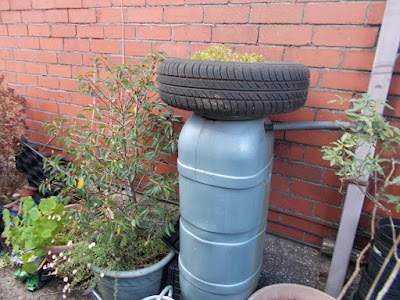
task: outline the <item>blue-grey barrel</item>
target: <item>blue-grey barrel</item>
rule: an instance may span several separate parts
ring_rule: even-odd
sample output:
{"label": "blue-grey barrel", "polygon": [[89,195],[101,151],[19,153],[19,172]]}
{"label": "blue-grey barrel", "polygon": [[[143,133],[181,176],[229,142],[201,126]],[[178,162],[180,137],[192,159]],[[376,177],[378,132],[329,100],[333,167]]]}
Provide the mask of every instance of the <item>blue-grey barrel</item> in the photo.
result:
{"label": "blue-grey barrel", "polygon": [[266,133],[264,129],[265,118],[236,121],[215,121],[193,114],[185,124],[180,135],[178,165],[180,185],[180,251],[179,262],[181,293],[183,299],[191,300],[212,299],[246,300],[256,288],[262,263],[264,238],[266,223],[272,166],[273,152],[273,132]]}

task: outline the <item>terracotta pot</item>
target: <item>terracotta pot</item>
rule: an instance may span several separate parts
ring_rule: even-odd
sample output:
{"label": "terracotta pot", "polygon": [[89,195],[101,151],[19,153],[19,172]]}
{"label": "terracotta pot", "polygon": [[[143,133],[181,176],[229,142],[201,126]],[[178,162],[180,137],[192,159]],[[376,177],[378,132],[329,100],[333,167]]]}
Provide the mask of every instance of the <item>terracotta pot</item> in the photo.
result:
{"label": "terracotta pot", "polygon": [[32,186],[26,185],[24,185],[23,189],[20,194],[20,198],[31,196],[36,196],[36,195],[38,192],[39,191],[38,188]]}
{"label": "terracotta pot", "polygon": [[336,299],[327,294],[319,290],[310,287],[297,284],[285,284],[276,284],[264,287],[256,292],[247,299],[250,300],[286,300],[290,299],[303,300],[311,300],[309,299],[318,300],[334,300]]}
{"label": "terracotta pot", "polygon": [[59,258],[59,254],[69,250],[73,248],[74,246],[74,244],[70,246],[66,245],[54,246],[44,246],[42,249],[48,252],[51,251],[51,253],[45,255],[46,259],[48,262],[52,262],[54,261],[52,257],[54,255],[58,256]]}

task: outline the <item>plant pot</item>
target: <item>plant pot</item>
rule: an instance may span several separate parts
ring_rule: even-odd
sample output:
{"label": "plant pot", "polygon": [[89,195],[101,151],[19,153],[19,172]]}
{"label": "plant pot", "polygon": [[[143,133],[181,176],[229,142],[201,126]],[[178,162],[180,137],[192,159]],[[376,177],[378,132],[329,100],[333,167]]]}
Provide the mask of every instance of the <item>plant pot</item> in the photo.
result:
{"label": "plant pot", "polygon": [[38,192],[39,191],[37,187],[30,186],[28,185],[24,185],[23,189],[20,194],[20,198],[22,198],[30,196],[36,196],[36,195]]}
{"label": "plant pot", "polygon": [[[104,300],[112,300],[116,298],[118,300],[141,300],[146,297],[160,293],[163,269],[174,257],[174,252],[170,251],[164,258],[157,263],[149,267],[132,271],[117,271],[103,270],[97,267],[93,267],[94,272],[105,274],[100,279],[97,285],[98,290]],[[116,297],[113,296],[116,290]]]}
{"label": "plant pot", "polygon": [[302,300],[334,300],[335,298],[319,290],[306,286],[295,284],[290,284],[284,283],[282,284],[276,284],[264,287],[256,292],[247,299],[250,300],[287,300],[291,299]]}
{"label": "plant pot", "polygon": [[42,249],[48,252],[51,251],[51,253],[45,255],[47,261],[49,262],[53,262],[55,260],[51,257],[54,255],[59,256],[60,253],[64,253],[72,248],[75,245],[69,245],[71,246],[65,245],[61,245],[57,246],[46,246],[42,247]]}

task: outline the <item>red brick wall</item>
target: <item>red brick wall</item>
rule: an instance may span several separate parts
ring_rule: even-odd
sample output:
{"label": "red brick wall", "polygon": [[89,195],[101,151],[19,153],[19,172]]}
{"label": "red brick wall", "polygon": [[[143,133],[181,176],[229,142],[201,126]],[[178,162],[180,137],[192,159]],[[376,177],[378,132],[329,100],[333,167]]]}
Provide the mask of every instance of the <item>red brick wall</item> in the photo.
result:
{"label": "red brick wall", "polygon": [[[365,92],[367,88],[380,26],[386,1],[308,0],[29,0],[1,0],[0,5],[0,73],[5,74],[5,80],[21,95],[27,98],[28,112],[31,140],[45,144],[48,140],[41,127],[42,123],[58,114],[75,114],[91,100],[79,93],[76,76],[90,70],[95,56],[107,55],[115,62],[121,62],[123,53],[127,62],[132,58],[144,55],[151,50],[166,51],[169,56],[187,57],[193,52],[217,43],[224,43],[239,52],[255,52],[263,55],[269,60],[299,61],[311,68],[311,87],[305,107],[296,112],[272,117],[276,121],[306,121],[333,120],[343,117],[344,106],[327,102],[337,95],[348,98],[354,93]],[[328,144],[339,136],[338,132],[328,131],[276,132],[275,163],[272,184],[270,220],[301,228],[309,233],[269,222],[269,230],[319,245],[322,240],[310,232],[323,236],[335,235],[335,227],[339,223],[343,197],[338,193],[339,182],[326,162],[321,159],[320,146]],[[396,109],[400,105],[400,66],[398,62],[392,82],[389,101]],[[388,113],[393,118],[400,117],[399,109]],[[362,215],[362,226],[367,226],[368,215]],[[297,219],[290,215],[299,216],[307,220]]]}

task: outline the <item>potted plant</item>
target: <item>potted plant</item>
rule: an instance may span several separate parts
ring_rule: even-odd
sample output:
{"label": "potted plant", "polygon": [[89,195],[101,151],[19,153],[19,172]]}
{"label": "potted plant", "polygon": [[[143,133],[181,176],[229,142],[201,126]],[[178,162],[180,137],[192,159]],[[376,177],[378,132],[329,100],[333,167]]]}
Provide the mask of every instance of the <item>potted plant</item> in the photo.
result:
{"label": "potted plant", "polygon": [[[151,53],[137,64],[129,65],[119,65],[111,64],[104,58],[96,59],[96,70],[80,77],[82,91],[96,100],[89,106],[74,120],[58,118],[48,125],[48,132],[58,137],[58,142],[69,156],[70,162],[61,166],[56,163],[62,158],[56,156],[45,162],[45,167],[51,172],[51,178],[40,186],[41,190],[51,189],[60,193],[67,202],[78,198],[88,209],[77,214],[82,222],[80,229],[85,233],[85,243],[78,245],[56,260],[55,264],[62,261],[58,271],[64,274],[67,282],[64,292],[80,283],[81,288],[89,287],[96,283],[104,299],[140,299],[160,292],[162,267],[174,256],[160,240],[163,233],[170,233],[173,229],[167,207],[157,200],[162,199],[175,199],[177,186],[177,173],[168,171],[169,157],[177,151],[177,134],[175,127],[180,117],[159,100],[154,79],[160,62],[164,60],[164,54]],[[139,284],[134,280],[145,273],[149,273],[149,279],[141,277]],[[82,188],[76,189],[76,183],[80,184]]]}
{"label": "potted plant", "polygon": [[[363,273],[360,285],[365,290],[365,295],[355,295],[362,298],[371,296],[376,286],[381,290],[377,296],[380,300],[386,292],[390,292],[390,287],[393,282],[399,283],[396,277],[400,268],[400,261],[396,250],[399,246],[400,238],[398,225],[400,220],[393,218],[393,214],[400,211],[400,196],[392,189],[400,185],[400,178],[396,171],[399,163],[397,154],[400,146],[400,129],[390,124],[381,113],[377,111],[377,107],[384,105],[389,109],[393,109],[383,100],[372,99],[364,93],[361,97],[348,100],[340,99],[335,101],[342,103],[346,101],[350,102],[351,106],[346,112],[347,117],[355,124],[331,145],[321,148],[324,153],[323,158],[329,161],[332,167],[336,168],[335,173],[341,177],[342,185],[346,182],[350,182],[358,186],[368,200],[372,201],[374,205],[371,218],[371,239],[373,239],[375,230],[380,230],[380,221],[376,227],[377,210],[380,210],[380,215],[387,216],[386,223],[389,229],[386,233],[387,244],[386,251],[382,248],[383,242],[378,242],[382,233],[375,233],[375,242],[370,241],[361,253],[365,253],[372,246],[368,271]],[[375,156],[368,155],[361,157],[356,155],[357,145],[368,145],[374,149]],[[343,296],[360,269],[359,265],[363,255],[360,255],[356,269],[351,279],[344,288],[339,298]],[[359,180],[364,177],[369,175],[369,187],[365,190]],[[380,271],[372,272],[371,264],[375,261],[381,261]],[[369,285],[370,289],[365,287],[365,281],[371,281]]]}
{"label": "potted plant", "polygon": [[[37,268],[37,263],[31,259],[40,256],[51,256],[59,253],[53,250],[60,246],[64,249],[69,248],[75,240],[77,232],[74,227],[75,223],[70,209],[75,210],[75,206],[64,207],[61,203],[57,203],[54,197],[47,198],[40,201],[38,206],[30,195],[21,199],[21,207],[20,212],[21,216],[15,215],[13,217],[8,209],[3,210],[3,219],[5,226],[3,234],[7,237],[6,243],[11,244],[14,254],[20,256],[23,263],[22,270],[28,273],[34,273]],[[5,261],[9,261],[7,253]]]}

